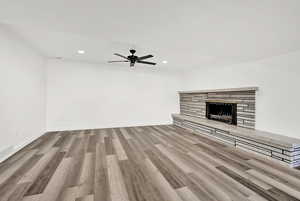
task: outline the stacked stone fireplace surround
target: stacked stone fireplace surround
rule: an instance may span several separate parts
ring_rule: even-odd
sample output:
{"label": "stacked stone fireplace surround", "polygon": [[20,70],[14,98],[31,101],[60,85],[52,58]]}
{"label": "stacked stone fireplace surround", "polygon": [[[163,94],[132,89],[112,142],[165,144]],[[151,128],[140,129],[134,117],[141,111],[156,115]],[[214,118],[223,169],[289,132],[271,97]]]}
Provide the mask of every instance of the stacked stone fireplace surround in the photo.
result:
{"label": "stacked stone fireplace surround", "polygon": [[[216,139],[241,149],[271,157],[271,158],[280,163],[292,167],[296,167],[300,166],[300,139],[292,138],[263,131],[255,130],[255,113],[256,95],[257,87],[249,87],[245,88],[226,89],[193,91],[185,91],[179,92],[180,102],[180,114],[172,114],[174,125],[187,129],[197,134],[205,135]],[[231,125],[213,120],[206,119],[206,102],[237,103],[237,125]]]}
{"label": "stacked stone fireplace surround", "polygon": [[206,119],[206,102],[216,102],[233,103],[237,103],[237,126],[246,128],[255,129],[255,101],[256,87],[248,91],[228,91],[200,92],[192,92],[184,93],[186,92],[179,93],[180,99],[180,113],[184,115],[196,117]]}

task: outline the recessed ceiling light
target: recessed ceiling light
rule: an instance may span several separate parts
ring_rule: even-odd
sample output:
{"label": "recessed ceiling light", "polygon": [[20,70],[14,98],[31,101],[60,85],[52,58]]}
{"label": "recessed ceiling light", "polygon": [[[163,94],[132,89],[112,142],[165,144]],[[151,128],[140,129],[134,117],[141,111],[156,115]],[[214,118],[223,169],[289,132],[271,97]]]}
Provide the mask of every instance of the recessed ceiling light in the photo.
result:
{"label": "recessed ceiling light", "polygon": [[161,62],[164,64],[167,64],[169,62],[165,60]]}
{"label": "recessed ceiling light", "polygon": [[77,53],[80,54],[84,54],[86,52],[83,50],[78,50]]}

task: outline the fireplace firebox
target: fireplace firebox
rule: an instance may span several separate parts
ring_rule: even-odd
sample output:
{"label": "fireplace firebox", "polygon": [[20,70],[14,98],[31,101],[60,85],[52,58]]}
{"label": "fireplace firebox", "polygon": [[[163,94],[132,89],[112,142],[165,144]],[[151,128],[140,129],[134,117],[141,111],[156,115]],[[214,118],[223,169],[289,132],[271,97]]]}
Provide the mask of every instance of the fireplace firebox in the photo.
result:
{"label": "fireplace firebox", "polygon": [[223,122],[228,124],[237,125],[237,105],[236,103],[232,103],[214,102],[206,102],[206,117],[209,119],[218,121]]}

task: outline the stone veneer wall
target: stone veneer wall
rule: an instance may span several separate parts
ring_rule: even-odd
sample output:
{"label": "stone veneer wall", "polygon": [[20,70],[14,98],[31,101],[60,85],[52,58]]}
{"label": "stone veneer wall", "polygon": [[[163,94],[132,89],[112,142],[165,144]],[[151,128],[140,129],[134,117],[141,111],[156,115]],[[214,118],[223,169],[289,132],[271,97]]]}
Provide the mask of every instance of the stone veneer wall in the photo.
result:
{"label": "stone veneer wall", "polygon": [[206,102],[218,102],[237,103],[237,126],[246,128],[255,129],[255,100],[256,90],[251,89],[246,91],[229,91],[207,92],[180,92],[180,114],[201,118],[206,118]]}

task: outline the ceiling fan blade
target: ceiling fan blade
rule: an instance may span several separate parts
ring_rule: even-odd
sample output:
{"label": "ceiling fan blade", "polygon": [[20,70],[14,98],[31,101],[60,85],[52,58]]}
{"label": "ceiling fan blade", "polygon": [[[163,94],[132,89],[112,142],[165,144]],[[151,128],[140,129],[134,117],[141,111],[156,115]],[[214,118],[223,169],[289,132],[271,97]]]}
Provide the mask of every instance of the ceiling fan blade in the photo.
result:
{"label": "ceiling fan blade", "polygon": [[130,67],[133,67],[134,65],[134,63],[130,63]]}
{"label": "ceiling fan blade", "polygon": [[138,58],[137,60],[141,61],[142,60],[149,59],[147,58],[152,58],[154,56],[152,55],[148,55],[139,57]]}
{"label": "ceiling fan blade", "polygon": [[112,63],[121,62],[130,62],[126,60],[122,61],[108,61],[108,63]]}
{"label": "ceiling fan blade", "polygon": [[141,63],[145,64],[156,65],[156,63],[143,61],[137,61],[137,63]]}
{"label": "ceiling fan blade", "polygon": [[120,57],[121,57],[128,60],[128,58],[127,57],[117,53],[113,54]]}

